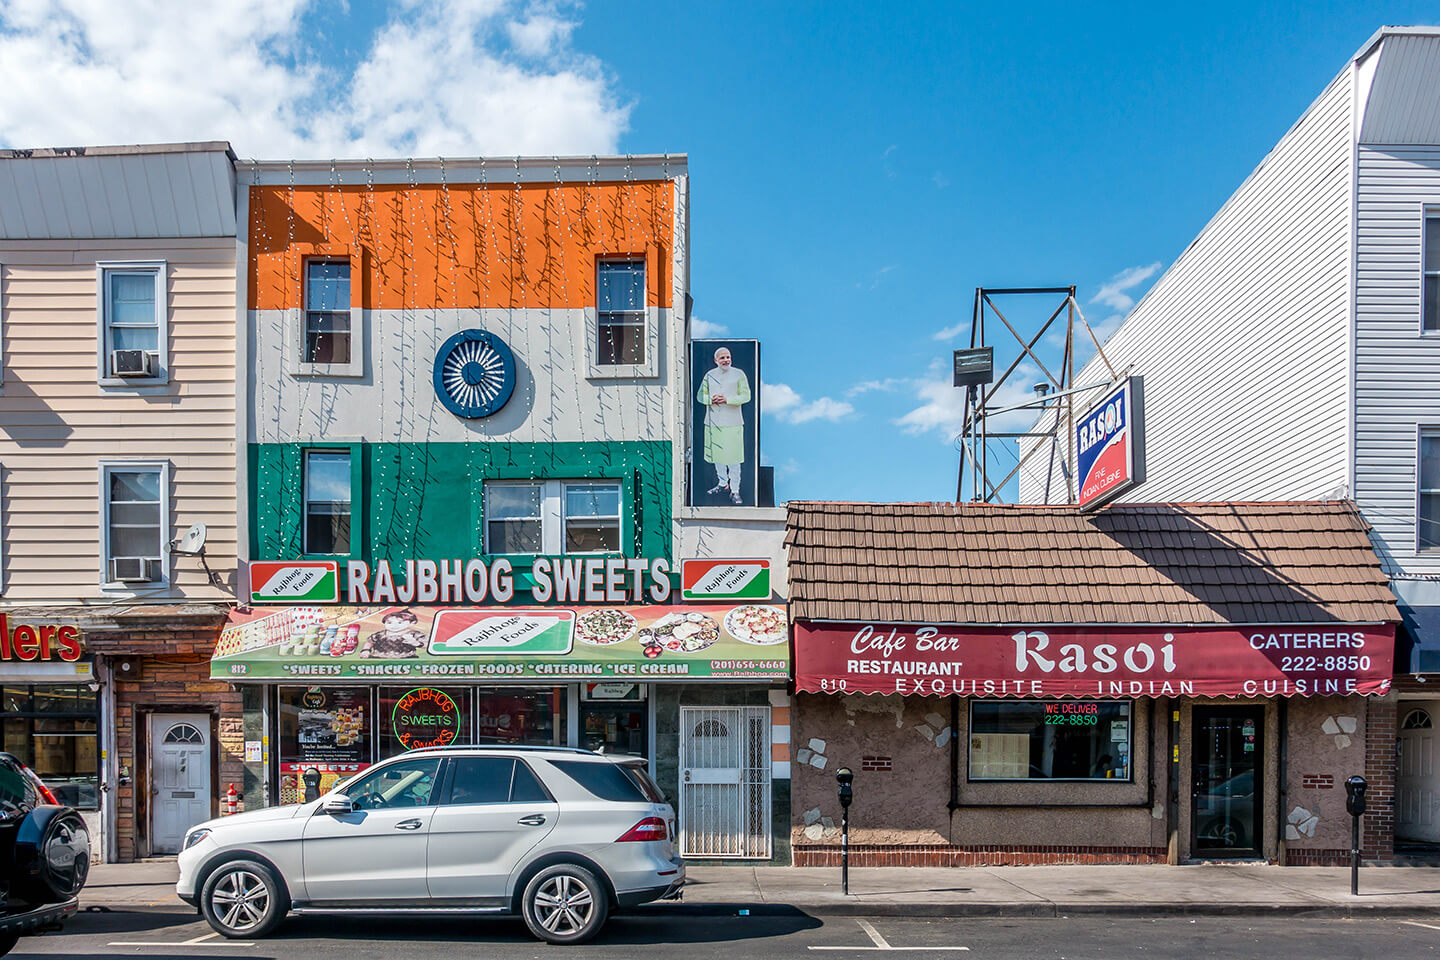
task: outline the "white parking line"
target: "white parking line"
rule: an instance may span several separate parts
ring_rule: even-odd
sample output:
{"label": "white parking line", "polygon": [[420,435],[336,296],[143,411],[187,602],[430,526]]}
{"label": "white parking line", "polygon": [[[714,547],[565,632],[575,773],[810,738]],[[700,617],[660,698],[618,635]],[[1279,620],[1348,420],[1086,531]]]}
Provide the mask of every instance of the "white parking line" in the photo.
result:
{"label": "white parking line", "polygon": [[1440,926],[1433,925],[1414,921],[1400,921],[1403,923],[1434,930],[1440,930]]}
{"label": "white parking line", "polygon": [[182,942],[153,942],[125,941],[109,942],[106,946],[139,947],[165,947],[178,948],[183,946],[188,947],[255,947],[255,942],[232,940],[215,940],[221,935],[213,932]]}
{"label": "white parking line", "polygon": [[896,947],[892,945],[866,920],[857,918],[855,921],[870,938],[874,945],[854,947],[848,946],[809,946],[808,949],[814,951],[968,951],[969,947],[961,946]]}

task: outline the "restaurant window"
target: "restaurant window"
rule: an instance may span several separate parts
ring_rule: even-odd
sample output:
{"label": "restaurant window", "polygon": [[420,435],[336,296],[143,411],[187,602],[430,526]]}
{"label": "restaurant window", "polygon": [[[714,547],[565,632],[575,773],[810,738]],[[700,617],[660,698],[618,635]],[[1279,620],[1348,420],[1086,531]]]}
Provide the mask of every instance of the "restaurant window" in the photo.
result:
{"label": "restaurant window", "polygon": [[466,688],[443,688],[412,684],[407,686],[383,687],[379,690],[380,760],[415,749],[471,743],[471,729],[470,690]]}
{"label": "restaurant window", "polygon": [[352,525],[352,472],[351,455],[348,450],[317,449],[306,451],[304,465],[304,552],[310,555],[348,555],[351,551]]}
{"label": "restaurant window", "polygon": [[597,265],[598,364],[604,366],[645,364],[646,338],[646,290],[645,263],[643,259],[602,260]]}
{"label": "restaurant window", "polygon": [[89,810],[97,809],[99,800],[98,725],[97,693],[85,685],[5,685],[0,695],[3,705],[3,715],[0,719],[0,735],[4,751],[13,755],[36,772],[62,804]]}
{"label": "restaurant window", "polygon": [[484,484],[486,543],[486,552],[495,555],[544,555],[622,553],[622,485],[620,481],[588,480],[584,481],[489,481]]}
{"label": "restaurant window", "polygon": [[1112,701],[1030,701],[971,701],[970,727],[969,780],[1131,780],[1131,703]]}
{"label": "restaurant window", "polygon": [[476,700],[475,742],[483,744],[511,744],[553,746],[564,745],[566,728],[566,689],[562,687],[506,687],[478,688]]}
{"label": "restaurant window", "polygon": [[318,785],[308,789],[318,797],[328,791],[337,781],[353,775],[373,762],[373,712],[370,687],[280,687],[278,693],[280,803],[305,802],[307,790],[305,773],[312,770],[319,775]]}

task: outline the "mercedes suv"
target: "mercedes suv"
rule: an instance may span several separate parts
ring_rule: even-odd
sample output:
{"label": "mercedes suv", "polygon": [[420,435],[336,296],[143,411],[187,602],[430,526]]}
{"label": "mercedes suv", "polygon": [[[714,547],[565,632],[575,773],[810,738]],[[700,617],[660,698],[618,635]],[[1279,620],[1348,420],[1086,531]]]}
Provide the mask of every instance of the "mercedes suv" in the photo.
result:
{"label": "mercedes suv", "polygon": [[555,944],[580,943],[595,936],[612,910],[679,894],[685,867],[673,848],[674,812],[638,760],[559,747],[449,747],[415,750],[366,769],[318,799],[305,804],[267,808],[208,821],[190,829],[179,857],[178,896],[198,908],[215,931],[230,938],[255,938],[271,932],[289,912],[458,912],[520,915],[535,936]]}

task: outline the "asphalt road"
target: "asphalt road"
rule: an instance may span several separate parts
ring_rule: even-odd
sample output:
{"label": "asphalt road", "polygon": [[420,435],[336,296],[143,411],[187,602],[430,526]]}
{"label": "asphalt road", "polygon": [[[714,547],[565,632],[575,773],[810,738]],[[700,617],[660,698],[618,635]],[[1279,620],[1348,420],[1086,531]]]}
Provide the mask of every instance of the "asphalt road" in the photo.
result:
{"label": "asphalt road", "polygon": [[508,960],[540,958],[597,958],[670,957],[683,950],[686,960],[739,960],[743,958],[824,958],[935,957],[963,960],[1162,960],[1213,956],[1236,960],[1331,960],[1440,958],[1440,922],[1390,919],[1336,920],[1215,918],[1142,920],[1100,917],[1030,920],[817,919],[801,914],[790,917],[681,917],[625,916],[613,918],[597,940],[581,947],[555,948],[533,941],[518,920],[398,919],[291,917],[271,938],[251,944],[223,941],[196,917],[170,913],[80,914],[60,933],[22,941],[13,956],[67,957],[71,960],[122,956],[196,958],[236,957],[245,960],[363,960],[422,960],[471,956]]}

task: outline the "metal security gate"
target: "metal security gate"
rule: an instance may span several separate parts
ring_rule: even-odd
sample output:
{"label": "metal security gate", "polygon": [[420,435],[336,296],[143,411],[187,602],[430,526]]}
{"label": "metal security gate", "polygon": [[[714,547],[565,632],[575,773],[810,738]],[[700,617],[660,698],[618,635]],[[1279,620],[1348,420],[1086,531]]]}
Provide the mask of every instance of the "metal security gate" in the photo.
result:
{"label": "metal security gate", "polygon": [[768,859],[771,855],[771,785],[770,712],[768,707],[680,707],[680,750],[681,768],[680,827],[682,856]]}

